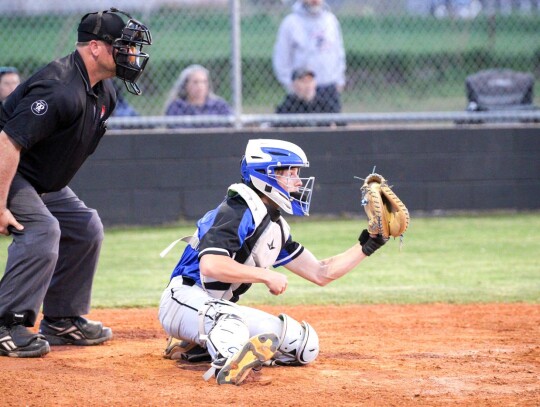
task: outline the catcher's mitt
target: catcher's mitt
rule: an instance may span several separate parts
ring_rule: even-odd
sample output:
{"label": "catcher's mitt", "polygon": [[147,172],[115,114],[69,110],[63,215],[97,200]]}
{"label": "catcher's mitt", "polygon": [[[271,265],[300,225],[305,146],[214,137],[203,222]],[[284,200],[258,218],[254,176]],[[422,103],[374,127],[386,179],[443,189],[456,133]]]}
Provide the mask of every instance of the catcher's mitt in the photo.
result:
{"label": "catcher's mitt", "polygon": [[396,237],[402,236],[408,227],[410,219],[407,208],[391,189],[383,176],[375,173],[372,173],[367,176],[361,189],[362,195],[362,204],[368,217],[368,230],[370,234],[382,235],[383,239],[387,239],[391,236]]}

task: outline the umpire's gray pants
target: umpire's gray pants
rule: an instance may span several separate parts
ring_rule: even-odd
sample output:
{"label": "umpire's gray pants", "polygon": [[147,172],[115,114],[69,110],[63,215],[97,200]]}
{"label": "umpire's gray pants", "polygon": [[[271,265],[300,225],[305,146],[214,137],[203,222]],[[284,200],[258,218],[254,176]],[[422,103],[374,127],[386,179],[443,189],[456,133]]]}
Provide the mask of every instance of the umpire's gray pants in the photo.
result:
{"label": "umpire's gray pants", "polygon": [[33,327],[42,304],[44,316],[57,317],[78,316],[88,314],[90,310],[91,290],[103,238],[103,226],[96,211],[87,207],[68,186],[57,192],[40,194],[18,173],[14,178],[8,195],[8,207],[14,216],[24,227],[23,231],[12,230],[13,241],[9,247],[5,273],[0,283],[0,319],[4,319],[8,313],[26,313],[24,324]]}

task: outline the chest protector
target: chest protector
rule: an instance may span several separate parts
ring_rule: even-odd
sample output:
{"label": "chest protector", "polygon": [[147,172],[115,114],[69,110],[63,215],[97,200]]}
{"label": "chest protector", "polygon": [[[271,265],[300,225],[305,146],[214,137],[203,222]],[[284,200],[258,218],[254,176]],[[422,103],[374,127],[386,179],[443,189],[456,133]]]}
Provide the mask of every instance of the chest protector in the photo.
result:
{"label": "chest protector", "polygon": [[[286,221],[281,217],[275,222],[271,221],[266,207],[258,195],[250,188],[244,184],[238,183],[230,186],[229,191],[235,192],[241,196],[247,204],[252,214],[255,225],[254,231],[251,235],[246,237],[244,243],[238,252],[234,254],[233,259],[242,264],[264,268],[268,268],[275,263],[282,248],[285,244],[290,234],[290,228]],[[224,283],[201,275],[201,280],[203,287],[212,297],[217,298],[226,299],[235,302],[239,299],[239,296],[247,291],[251,285],[247,283]]]}

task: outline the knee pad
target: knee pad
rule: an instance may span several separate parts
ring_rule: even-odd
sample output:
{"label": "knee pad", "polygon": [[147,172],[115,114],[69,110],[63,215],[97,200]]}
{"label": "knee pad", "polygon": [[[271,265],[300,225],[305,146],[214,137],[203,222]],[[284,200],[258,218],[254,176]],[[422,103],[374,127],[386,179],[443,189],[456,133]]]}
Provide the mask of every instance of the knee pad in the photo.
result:
{"label": "knee pad", "polygon": [[[200,330],[200,335],[201,343],[205,344],[213,360],[221,358],[228,358],[240,350],[245,343],[249,340],[249,329],[246,323],[240,314],[239,307],[231,303],[221,300],[209,300],[204,310],[200,314],[201,321]],[[206,335],[204,321],[207,316],[213,318],[213,324]]]}
{"label": "knee pad", "polygon": [[317,334],[313,328],[308,323],[304,321],[300,324],[299,322],[285,314],[280,314],[279,317],[283,324],[279,342],[278,353],[274,359],[276,364],[289,365],[302,365],[310,363],[315,360],[319,352],[319,339]]}

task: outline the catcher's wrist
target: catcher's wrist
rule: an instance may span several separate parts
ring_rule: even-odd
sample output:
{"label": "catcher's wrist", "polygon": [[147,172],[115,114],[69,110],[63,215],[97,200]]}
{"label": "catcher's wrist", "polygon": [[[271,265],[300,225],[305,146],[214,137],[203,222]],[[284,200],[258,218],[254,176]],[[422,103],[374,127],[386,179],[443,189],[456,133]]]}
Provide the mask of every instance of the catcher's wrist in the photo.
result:
{"label": "catcher's wrist", "polygon": [[387,242],[380,234],[375,238],[371,237],[368,231],[365,228],[361,233],[358,239],[362,248],[362,252],[367,256],[369,256],[377,250]]}
{"label": "catcher's wrist", "polygon": [[365,228],[361,233],[358,239],[360,243],[361,246],[364,246],[365,242],[366,243],[370,236],[368,231]]}

